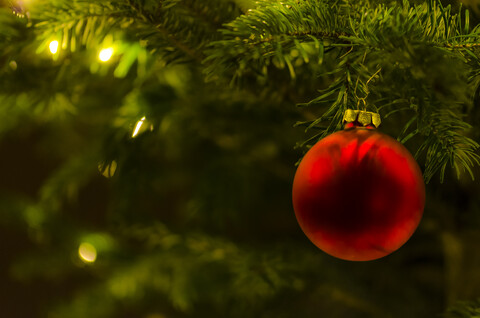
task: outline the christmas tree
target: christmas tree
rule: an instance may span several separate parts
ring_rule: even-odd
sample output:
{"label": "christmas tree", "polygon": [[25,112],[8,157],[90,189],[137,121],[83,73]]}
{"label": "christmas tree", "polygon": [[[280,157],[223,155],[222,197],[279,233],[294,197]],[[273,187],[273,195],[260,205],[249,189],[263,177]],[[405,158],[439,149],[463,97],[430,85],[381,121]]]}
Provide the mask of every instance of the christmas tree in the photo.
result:
{"label": "christmas tree", "polygon": [[[177,317],[477,317],[480,313],[480,201],[478,141],[480,137],[479,83],[480,74],[480,7],[476,2],[355,0],[100,0],[0,0],[0,111],[4,117],[0,126],[1,170],[0,187],[1,317],[95,318],[116,317],[172,318]],[[314,143],[342,129],[345,110],[365,110],[381,115],[382,125],[377,129],[399,140],[416,158],[426,183],[426,205],[418,230],[400,250],[371,262],[349,262],[329,256],[310,243],[298,225],[292,206],[292,184],[297,164]],[[362,189],[363,180],[352,180]]]}

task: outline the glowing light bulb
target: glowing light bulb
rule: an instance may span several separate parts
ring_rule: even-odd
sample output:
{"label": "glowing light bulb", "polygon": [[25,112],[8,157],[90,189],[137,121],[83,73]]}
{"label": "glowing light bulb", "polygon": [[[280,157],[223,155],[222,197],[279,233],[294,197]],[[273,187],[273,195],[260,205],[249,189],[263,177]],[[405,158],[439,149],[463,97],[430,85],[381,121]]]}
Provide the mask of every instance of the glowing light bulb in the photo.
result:
{"label": "glowing light bulb", "polygon": [[113,48],[105,48],[100,51],[99,56],[100,61],[105,62],[107,62],[112,57],[113,53]]}
{"label": "glowing light bulb", "polygon": [[137,123],[133,133],[132,136],[133,137],[135,137],[138,133],[144,122],[146,118],[145,115],[144,117],[140,119]]}
{"label": "glowing light bulb", "polygon": [[78,251],[79,256],[84,262],[89,263],[95,262],[97,256],[97,252],[95,247],[91,244],[86,242],[84,242],[80,244]]}
{"label": "glowing light bulb", "polygon": [[56,40],[52,41],[51,41],[49,45],[50,52],[53,54],[56,54],[58,50],[59,42]]}
{"label": "glowing light bulb", "polygon": [[13,61],[13,59],[9,64],[10,68],[15,71],[16,70],[18,66],[16,62],[17,61]]}

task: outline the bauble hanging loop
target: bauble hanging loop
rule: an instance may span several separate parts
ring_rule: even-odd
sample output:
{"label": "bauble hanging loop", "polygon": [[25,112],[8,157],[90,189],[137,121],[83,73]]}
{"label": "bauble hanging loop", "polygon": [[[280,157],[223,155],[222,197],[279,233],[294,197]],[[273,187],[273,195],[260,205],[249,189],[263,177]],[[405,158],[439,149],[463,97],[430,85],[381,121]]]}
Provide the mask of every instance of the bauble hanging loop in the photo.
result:
{"label": "bauble hanging loop", "polygon": [[318,247],[327,253],[338,258],[355,261],[363,261],[377,259],[389,254],[401,247],[411,236],[417,227],[422,216],[425,202],[425,187],[421,171],[413,157],[404,146],[394,139],[374,129],[380,124],[380,115],[364,111],[348,110],[345,114],[345,129],[335,133],[321,140],[308,151],[298,167],[293,184],[293,204],[296,216],[300,226],[309,239]]}

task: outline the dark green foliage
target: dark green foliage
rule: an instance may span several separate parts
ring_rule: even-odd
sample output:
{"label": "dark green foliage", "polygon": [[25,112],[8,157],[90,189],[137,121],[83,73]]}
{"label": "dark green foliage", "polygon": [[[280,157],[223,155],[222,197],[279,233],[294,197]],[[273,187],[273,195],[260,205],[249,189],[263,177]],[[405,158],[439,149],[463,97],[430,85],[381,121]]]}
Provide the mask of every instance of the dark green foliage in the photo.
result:
{"label": "dark green foliage", "polygon": [[[150,318],[173,317],[369,317],[430,317],[443,312],[454,300],[475,298],[480,292],[478,241],[479,187],[462,174],[463,170],[478,178],[478,108],[474,98],[480,82],[479,42],[480,28],[470,26],[467,10],[446,8],[435,2],[368,1],[132,0],[93,1],[39,0],[12,7],[13,1],[0,2],[0,168],[0,237],[2,256],[0,275],[2,314],[8,317],[141,317]],[[384,131],[396,137],[416,153],[429,183],[426,213],[418,232],[406,246],[389,257],[370,263],[348,263],[331,258],[314,248],[299,230],[291,205],[291,185],[300,153],[294,151],[294,145],[308,147],[317,140],[342,128],[343,110],[363,107],[381,113]],[[89,265],[81,260],[77,251],[83,242],[97,249],[97,260]],[[109,62],[98,60],[99,50],[110,47],[115,51]],[[475,304],[463,303],[449,311],[450,315],[470,310]],[[59,40],[59,51],[51,55],[48,44]],[[441,187],[436,181],[435,174],[448,181]]]}
{"label": "dark green foliage", "polygon": [[478,301],[464,302],[459,302],[453,306],[448,309],[447,314],[443,317],[454,318],[471,318],[480,317],[480,300],[476,300]]}
{"label": "dark green foliage", "polygon": [[[477,29],[470,31],[468,10],[453,14],[450,7],[445,8],[435,2],[414,6],[408,3],[386,6],[382,5],[374,6],[365,1],[345,2],[311,1],[285,1],[272,4],[265,2],[254,11],[235,20],[223,32],[224,39],[214,42],[207,61],[214,60],[206,71],[218,75],[218,69],[225,70],[234,79],[248,72],[267,79],[270,64],[280,69],[287,68],[293,80],[296,76],[294,68],[307,64],[313,78],[327,75],[335,78],[328,88],[320,91],[321,95],[304,105],[327,104],[329,109],[314,121],[297,123],[307,126],[307,130],[316,127],[321,128],[319,132],[302,144],[311,143],[341,128],[344,109],[365,106],[388,117],[396,111],[409,108],[414,111],[398,139],[404,142],[419,133],[425,140],[418,150],[419,154],[426,153],[426,164],[425,178],[427,182],[439,169],[442,180],[448,163],[460,174],[460,169],[466,169],[473,176],[471,169],[478,164],[477,143],[465,135],[470,127],[463,119],[460,105],[471,102],[471,92],[466,89],[479,79],[475,75],[479,59],[475,51],[480,34]],[[446,59],[457,67],[433,68]],[[389,95],[392,86],[405,85],[401,89]],[[335,57],[325,60],[325,54]],[[378,80],[367,85],[375,76]]]}
{"label": "dark green foliage", "polygon": [[207,1],[181,1],[177,0],[159,1],[140,1],[136,0],[122,1],[58,1],[38,1],[32,9],[32,13],[36,18],[35,26],[40,32],[39,38],[44,40],[44,47],[55,37],[62,39],[62,48],[75,51],[78,45],[89,47],[97,45],[102,42],[105,36],[114,32],[125,31],[123,36],[135,41],[155,52],[156,56],[167,61],[188,61],[192,59],[198,63],[203,58],[202,51],[203,46],[216,37],[216,30],[225,22],[229,21],[240,13],[233,3],[219,0]]}

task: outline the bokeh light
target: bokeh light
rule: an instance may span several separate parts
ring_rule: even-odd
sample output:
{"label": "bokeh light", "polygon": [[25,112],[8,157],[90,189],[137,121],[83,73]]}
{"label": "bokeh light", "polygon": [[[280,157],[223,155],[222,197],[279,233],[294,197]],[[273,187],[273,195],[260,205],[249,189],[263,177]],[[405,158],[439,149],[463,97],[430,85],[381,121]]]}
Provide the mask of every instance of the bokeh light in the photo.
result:
{"label": "bokeh light", "polygon": [[16,62],[17,61],[11,60],[13,61],[10,61],[9,65],[11,69],[15,71],[16,70],[18,66]]}
{"label": "bokeh light", "polygon": [[132,136],[133,137],[137,136],[143,124],[146,119],[145,115],[143,118],[142,118],[137,122],[134,130]]}
{"label": "bokeh light", "polygon": [[113,48],[105,48],[100,51],[99,56],[100,61],[105,62],[106,62],[111,59],[111,58],[113,54]]}
{"label": "bokeh light", "polygon": [[51,41],[49,45],[50,52],[53,54],[56,54],[58,50],[59,42],[56,40],[52,41]]}
{"label": "bokeh light", "polygon": [[89,263],[95,262],[95,261],[97,257],[97,251],[95,247],[91,244],[86,242],[84,242],[80,244],[78,251],[79,256],[84,262]]}

